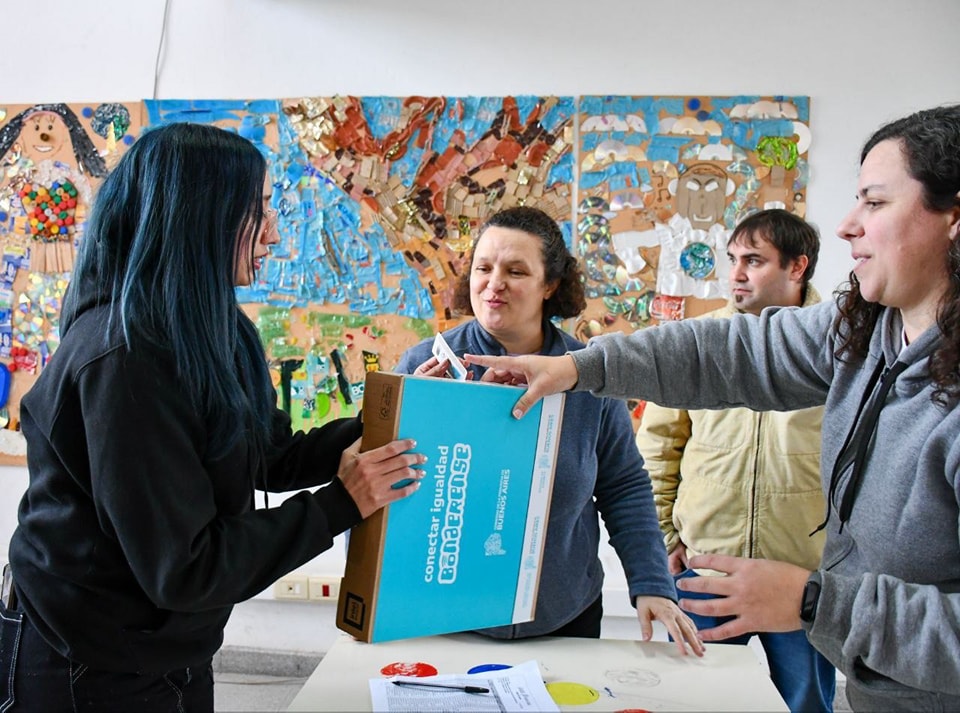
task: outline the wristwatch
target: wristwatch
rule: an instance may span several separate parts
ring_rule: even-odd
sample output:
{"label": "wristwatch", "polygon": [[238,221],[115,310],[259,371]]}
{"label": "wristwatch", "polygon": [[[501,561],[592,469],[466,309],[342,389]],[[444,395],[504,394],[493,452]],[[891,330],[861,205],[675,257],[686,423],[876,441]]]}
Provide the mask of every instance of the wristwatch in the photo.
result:
{"label": "wristwatch", "polygon": [[804,587],[801,600],[800,613],[800,617],[803,622],[808,624],[813,623],[815,618],[822,586],[822,579],[819,571],[814,571],[809,577]]}

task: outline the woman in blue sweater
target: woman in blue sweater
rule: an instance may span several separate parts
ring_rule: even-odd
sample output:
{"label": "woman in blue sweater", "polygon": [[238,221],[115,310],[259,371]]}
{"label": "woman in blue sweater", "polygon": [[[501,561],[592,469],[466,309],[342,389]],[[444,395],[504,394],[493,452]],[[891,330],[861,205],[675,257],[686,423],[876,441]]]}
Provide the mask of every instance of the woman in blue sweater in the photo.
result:
{"label": "woman in blue sweater", "polygon": [[[587,394],[570,394],[566,403],[535,618],[532,622],[483,630],[484,634],[499,638],[521,638],[542,635],[600,637],[603,571],[598,555],[600,514],[626,573],[631,601],[635,604],[643,640],[651,639],[653,619],[661,620],[684,654],[688,648],[700,656],[703,650],[692,622],[677,606],[654,506],[650,481],[635,445],[631,421],[625,404],[611,399],[595,399]],[[443,334],[455,354],[528,354],[559,355],[585,346],[553,325],[550,319],[574,317],[586,307],[578,263],[568,251],[559,227],[547,214],[530,206],[499,211],[483,226],[473,248],[470,270],[462,275],[455,292],[455,308],[476,318]],[[438,377],[445,376],[449,364],[433,358],[429,339],[404,352],[396,371]],[[473,378],[480,378],[484,369],[473,366]]]}

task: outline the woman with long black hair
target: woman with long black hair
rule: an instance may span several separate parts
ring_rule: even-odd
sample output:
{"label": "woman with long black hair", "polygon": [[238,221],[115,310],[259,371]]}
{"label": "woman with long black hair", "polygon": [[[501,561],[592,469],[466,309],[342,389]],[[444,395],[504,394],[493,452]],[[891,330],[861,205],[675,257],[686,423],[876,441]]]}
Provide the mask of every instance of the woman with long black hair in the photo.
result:
{"label": "woman with long black hair", "polygon": [[[2,612],[0,706],[13,702],[14,710],[213,710],[212,660],[234,603],[245,600],[331,546],[334,537],[388,503],[416,491],[422,458],[407,439],[359,455],[360,420],[342,419],[306,433],[292,433],[288,416],[276,407],[265,355],[254,326],[237,305],[234,286],[248,284],[277,235],[268,209],[264,159],[251,143],[225,130],[194,124],[173,124],[144,133],[104,181],[95,201],[62,312],[60,347],[21,404],[22,429],[28,444],[29,483],[9,552],[17,603]],[[303,490],[274,508],[254,510],[254,488],[272,491]],[[415,482],[396,490],[390,486],[409,477]]]}

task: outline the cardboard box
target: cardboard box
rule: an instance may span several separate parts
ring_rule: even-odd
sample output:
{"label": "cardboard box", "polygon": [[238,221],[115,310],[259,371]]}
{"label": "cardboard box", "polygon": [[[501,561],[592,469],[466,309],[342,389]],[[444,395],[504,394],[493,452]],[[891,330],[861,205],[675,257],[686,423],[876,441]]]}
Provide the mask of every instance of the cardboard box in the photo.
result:
{"label": "cardboard box", "polygon": [[563,394],[545,398],[518,421],[510,413],[522,391],[518,387],[374,372],[367,374],[364,398],[362,452],[402,437],[417,440],[416,452],[426,454],[425,474],[418,492],[379,511],[351,531],[345,570],[338,601],[337,626],[360,640],[372,642],[448,633],[533,620],[564,404]]}

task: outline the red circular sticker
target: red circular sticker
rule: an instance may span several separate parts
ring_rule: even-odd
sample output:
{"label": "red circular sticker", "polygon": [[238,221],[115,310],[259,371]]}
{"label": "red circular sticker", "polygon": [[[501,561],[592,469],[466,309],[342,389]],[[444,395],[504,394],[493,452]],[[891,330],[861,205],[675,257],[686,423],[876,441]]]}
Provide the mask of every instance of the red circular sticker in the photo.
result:
{"label": "red circular sticker", "polygon": [[423,677],[437,675],[438,671],[435,667],[429,664],[421,662],[394,662],[383,667],[380,672],[385,676],[404,676]]}

